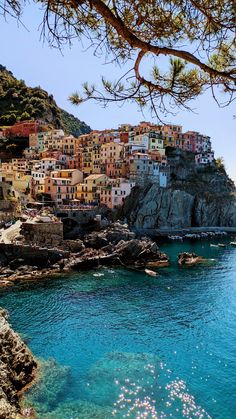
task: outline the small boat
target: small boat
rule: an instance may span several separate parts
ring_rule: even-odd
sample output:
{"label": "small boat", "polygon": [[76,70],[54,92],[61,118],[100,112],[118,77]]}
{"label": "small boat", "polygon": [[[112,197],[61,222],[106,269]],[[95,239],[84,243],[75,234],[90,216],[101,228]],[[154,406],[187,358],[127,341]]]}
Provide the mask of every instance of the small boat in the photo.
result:
{"label": "small boat", "polygon": [[157,272],[147,269],[145,269],[145,273],[150,276],[155,277],[158,275]]}
{"label": "small boat", "polygon": [[236,246],[236,242],[230,242],[230,245],[235,246]]}
{"label": "small boat", "polygon": [[96,277],[100,277],[104,276],[104,273],[94,273],[93,276]]}
{"label": "small boat", "polygon": [[218,249],[219,245],[214,244],[210,244],[210,247],[217,247]]}
{"label": "small boat", "polygon": [[217,245],[220,247],[226,247],[226,244],[220,243]]}

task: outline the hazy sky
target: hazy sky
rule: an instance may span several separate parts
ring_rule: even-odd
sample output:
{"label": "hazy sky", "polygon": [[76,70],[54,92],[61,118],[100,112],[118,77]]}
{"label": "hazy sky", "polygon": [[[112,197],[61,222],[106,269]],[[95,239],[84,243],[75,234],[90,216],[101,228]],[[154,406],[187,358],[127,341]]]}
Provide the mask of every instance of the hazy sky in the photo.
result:
{"label": "hazy sky", "polygon": [[[83,120],[94,129],[100,129],[116,127],[120,124],[126,122],[135,124],[144,119],[156,122],[146,110],[145,118],[134,103],[120,107],[114,103],[105,108],[91,101],[78,107],[71,105],[68,100],[68,96],[76,90],[80,89],[82,83],[86,81],[99,84],[100,75],[105,75],[110,79],[117,78],[122,74],[122,70],[112,64],[105,65],[104,60],[93,56],[92,50],[88,50],[76,41],[71,48],[67,47],[63,50],[63,56],[59,50],[51,48],[40,39],[40,12],[34,7],[27,7],[23,17],[24,27],[11,18],[5,21],[0,16],[0,38],[1,42],[0,53],[0,63],[8,68],[18,78],[25,80],[26,84],[30,86],[40,86],[53,95],[58,105]],[[232,119],[236,112],[236,101],[228,107],[220,109],[214,101],[210,93],[206,93],[192,103],[195,113],[184,111],[178,112],[177,116],[169,116],[166,122],[171,122],[183,125],[183,130],[195,130],[211,136],[216,157],[223,156],[227,170],[232,179],[236,182],[236,119]]]}

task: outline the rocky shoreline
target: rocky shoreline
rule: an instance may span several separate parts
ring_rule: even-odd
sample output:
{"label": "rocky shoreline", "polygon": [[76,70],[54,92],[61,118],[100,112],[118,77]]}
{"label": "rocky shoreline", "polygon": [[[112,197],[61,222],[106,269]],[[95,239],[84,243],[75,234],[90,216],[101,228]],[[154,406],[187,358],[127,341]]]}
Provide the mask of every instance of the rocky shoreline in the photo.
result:
{"label": "rocky shoreline", "polygon": [[96,231],[84,236],[83,240],[79,239],[75,240],[65,240],[61,243],[60,248],[50,249],[39,247],[29,243],[17,245],[11,244],[1,244],[1,251],[0,284],[3,286],[9,286],[20,280],[35,280],[47,277],[61,274],[65,272],[96,268],[100,266],[121,266],[143,270],[148,267],[160,267],[169,265],[169,259],[167,255],[160,251],[156,243],[147,237],[137,238],[135,233],[130,231],[127,225],[117,222],[104,229]]}
{"label": "rocky shoreline", "polygon": [[18,334],[13,331],[8,321],[8,315],[6,311],[0,308],[0,419],[14,419],[33,418],[34,413],[32,408],[22,409],[20,405],[20,396],[31,384],[36,376],[37,368],[37,364],[33,357],[33,356]]}

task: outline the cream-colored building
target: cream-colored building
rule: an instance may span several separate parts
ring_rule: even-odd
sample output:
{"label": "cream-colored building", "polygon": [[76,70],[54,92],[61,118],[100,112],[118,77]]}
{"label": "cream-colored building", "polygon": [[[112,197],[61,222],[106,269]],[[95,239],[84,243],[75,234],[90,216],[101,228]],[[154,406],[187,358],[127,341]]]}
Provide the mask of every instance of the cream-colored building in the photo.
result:
{"label": "cream-colored building", "polygon": [[94,174],[89,176],[85,179],[83,183],[78,184],[76,188],[76,199],[80,200],[81,202],[90,203],[99,203],[100,197],[100,190],[101,186],[105,185],[108,180],[108,177],[104,174]]}

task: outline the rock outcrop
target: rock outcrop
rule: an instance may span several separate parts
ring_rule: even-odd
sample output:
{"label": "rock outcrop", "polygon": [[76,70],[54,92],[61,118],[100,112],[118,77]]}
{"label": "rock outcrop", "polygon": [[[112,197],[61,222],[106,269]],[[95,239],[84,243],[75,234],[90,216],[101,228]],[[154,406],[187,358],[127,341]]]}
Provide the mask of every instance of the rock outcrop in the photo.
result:
{"label": "rock outcrop", "polygon": [[119,222],[115,222],[110,226],[103,230],[99,232],[93,232],[88,235],[84,237],[84,242],[87,247],[90,247],[98,249],[109,244],[109,243],[116,244],[120,242],[121,240],[126,241],[130,240],[135,238],[135,233],[131,232],[129,229],[127,224],[122,224]]}
{"label": "rock outcrop", "polygon": [[200,256],[194,253],[183,252],[178,255],[178,264],[181,265],[185,265],[190,266],[203,262],[204,259]]}
{"label": "rock outcrop", "polygon": [[33,381],[36,371],[37,365],[31,353],[22,340],[19,335],[12,330],[7,320],[7,314],[5,310],[0,309],[0,419],[13,419],[26,417],[21,410],[19,402],[19,393]]}
{"label": "rock outcrop", "polygon": [[168,158],[171,170],[170,175],[171,180],[168,188],[161,188],[156,185],[151,183],[144,188],[138,187],[133,188],[132,192],[125,201],[121,216],[127,219],[137,230],[160,228],[178,228],[212,226],[236,227],[236,200],[234,192],[234,185],[225,172],[219,169],[214,165],[200,168],[195,165],[194,154],[172,149]]}
{"label": "rock outcrop", "polygon": [[117,222],[102,231],[92,233],[85,237],[84,241],[86,248],[72,258],[71,257],[66,265],[66,269],[73,269],[77,270],[82,269],[89,269],[103,265],[117,265],[138,268],[167,266],[169,263],[168,256],[160,251],[156,243],[147,238],[139,239],[136,238],[134,233],[130,231],[127,225]]}
{"label": "rock outcrop", "polygon": [[70,241],[65,239],[60,246],[67,250],[56,249],[58,248],[49,249],[37,246],[0,243],[0,282],[0,286],[12,286],[16,281],[23,280],[38,280],[60,274],[72,270],[93,269],[103,265],[110,266],[123,266],[141,269],[148,267],[159,267],[166,266],[170,263],[167,255],[161,252],[155,242],[147,238],[136,238],[136,234],[130,230],[127,224],[123,224],[116,222],[105,228],[85,236],[84,241],[79,239]]}

